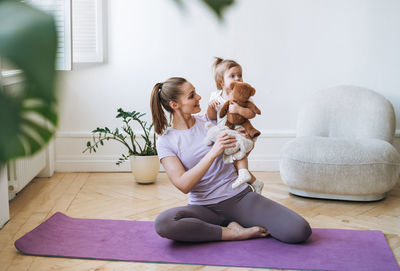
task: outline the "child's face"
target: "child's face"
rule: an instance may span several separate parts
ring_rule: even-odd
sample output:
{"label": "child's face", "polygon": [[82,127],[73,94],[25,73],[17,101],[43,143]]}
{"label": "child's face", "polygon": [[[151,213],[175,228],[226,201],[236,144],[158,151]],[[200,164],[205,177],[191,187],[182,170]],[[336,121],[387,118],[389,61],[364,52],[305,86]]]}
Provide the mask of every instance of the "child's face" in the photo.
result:
{"label": "child's face", "polygon": [[226,71],[224,74],[222,85],[223,90],[224,89],[228,89],[230,85],[233,81],[236,81],[243,82],[242,75],[242,70],[240,66],[235,66]]}

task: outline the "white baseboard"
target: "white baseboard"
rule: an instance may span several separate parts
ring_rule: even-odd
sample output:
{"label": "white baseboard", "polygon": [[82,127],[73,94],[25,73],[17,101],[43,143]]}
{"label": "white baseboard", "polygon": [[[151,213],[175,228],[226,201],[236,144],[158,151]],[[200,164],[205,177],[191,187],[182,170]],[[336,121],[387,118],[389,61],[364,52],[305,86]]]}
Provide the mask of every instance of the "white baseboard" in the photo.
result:
{"label": "white baseboard", "polygon": [[[108,142],[95,153],[90,154],[81,152],[86,148],[86,142],[92,138],[91,133],[57,133],[55,141],[55,171],[60,172],[130,172],[130,166],[129,161],[119,166],[115,165],[120,154],[126,152],[123,146],[114,142]],[[295,131],[286,130],[288,131],[262,131],[262,134],[257,141],[254,149],[249,157],[249,169],[252,171],[279,171],[280,149],[289,141],[295,138]],[[400,153],[400,131],[397,129],[393,144]]]}

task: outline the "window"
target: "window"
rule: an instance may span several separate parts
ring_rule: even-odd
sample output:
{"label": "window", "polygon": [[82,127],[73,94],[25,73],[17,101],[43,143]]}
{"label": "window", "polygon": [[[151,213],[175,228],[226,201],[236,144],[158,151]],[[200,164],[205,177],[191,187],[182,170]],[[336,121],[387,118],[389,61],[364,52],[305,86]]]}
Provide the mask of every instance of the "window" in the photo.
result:
{"label": "window", "polygon": [[72,55],[71,50],[71,0],[25,0],[25,2],[34,6],[54,16],[57,31],[58,39],[57,51],[56,60],[56,70],[71,70],[72,65],[71,56]]}
{"label": "window", "polygon": [[103,0],[72,0],[72,12],[73,32],[72,36],[73,52],[73,62],[76,63],[99,62],[103,62]]}
{"label": "window", "polygon": [[72,70],[72,63],[103,62],[103,0],[26,0],[22,2],[28,3],[53,15],[55,19],[58,36],[58,42],[56,70]]}

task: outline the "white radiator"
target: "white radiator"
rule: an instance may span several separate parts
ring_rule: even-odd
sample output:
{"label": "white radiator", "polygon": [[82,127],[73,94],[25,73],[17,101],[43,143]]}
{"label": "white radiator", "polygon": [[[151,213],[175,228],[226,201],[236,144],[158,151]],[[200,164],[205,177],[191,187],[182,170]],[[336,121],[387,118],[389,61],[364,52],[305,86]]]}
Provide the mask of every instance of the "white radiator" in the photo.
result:
{"label": "white radiator", "polygon": [[7,184],[8,184],[7,179],[7,175],[6,168],[4,167],[0,167],[0,229],[8,222],[10,218],[9,211],[8,193],[8,189]]}
{"label": "white radiator", "polygon": [[15,198],[15,194],[22,190],[27,184],[45,168],[46,164],[46,152],[44,148],[43,150],[33,156],[16,160],[10,161],[7,165],[8,181],[9,199]]}

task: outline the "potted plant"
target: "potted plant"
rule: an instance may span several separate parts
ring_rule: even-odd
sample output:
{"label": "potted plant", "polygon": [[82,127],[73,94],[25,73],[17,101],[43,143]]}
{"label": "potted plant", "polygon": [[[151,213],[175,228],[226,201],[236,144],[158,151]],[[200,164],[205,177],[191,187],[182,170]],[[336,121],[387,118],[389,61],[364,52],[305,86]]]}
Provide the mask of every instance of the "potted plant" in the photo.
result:
{"label": "potted plant", "polygon": [[[98,128],[92,131],[93,139],[87,142],[86,148],[83,152],[94,152],[107,141],[112,140],[116,141],[124,145],[127,149],[127,154],[122,154],[116,164],[119,165],[129,159],[131,163],[131,169],[137,183],[152,183],[156,181],[160,166],[156,148],[156,136],[153,132],[153,139],[150,134],[153,124],[149,125],[141,119],[146,114],[137,111],[127,112],[120,108],[119,109],[116,118],[122,118],[123,125],[122,130],[117,128],[111,131],[108,127]],[[140,137],[144,140],[144,144],[140,144],[132,127],[134,123],[139,124],[143,132]]]}

